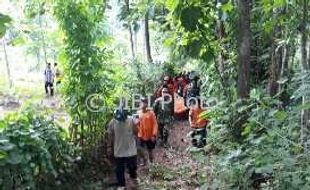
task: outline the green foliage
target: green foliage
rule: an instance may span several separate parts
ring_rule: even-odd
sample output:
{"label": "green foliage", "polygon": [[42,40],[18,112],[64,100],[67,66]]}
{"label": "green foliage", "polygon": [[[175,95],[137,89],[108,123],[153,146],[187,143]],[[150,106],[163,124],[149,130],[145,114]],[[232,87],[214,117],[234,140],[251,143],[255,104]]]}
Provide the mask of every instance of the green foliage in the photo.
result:
{"label": "green foliage", "polygon": [[68,142],[66,137],[67,135],[63,129],[50,120],[28,108],[18,113],[10,115],[4,120],[0,121],[0,168],[1,172],[0,177],[0,189],[52,189],[56,187],[64,187],[65,184],[72,181],[74,177],[67,174],[71,172],[74,163],[76,152]]}
{"label": "green foliage", "polygon": [[46,2],[45,2],[41,0],[28,0],[25,2],[25,6],[24,11],[25,15],[29,18],[33,18],[37,16],[37,15],[41,15],[45,14],[46,10]]}
{"label": "green foliage", "polygon": [[127,74],[125,75],[126,77],[124,80],[124,85],[129,93],[130,94],[141,94],[142,92],[142,95],[153,94],[156,88],[160,85],[161,77],[163,74],[164,70],[162,66],[163,65],[159,65],[148,63],[142,64],[142,63],[136,60],[135,60],[129,65],[129,69],[127,69]]}
{"label": "green foliage", "polygon": [[191,6],[189,7],[185,7],[182,11],[180,16],[180,20],[182,25],[187,31],[193,32],[198,28],[196,27],[199,23],[198,22],[200,18],[203,14],[201,8],[202,7]]}
{"label": "green foliage", "polygon": [[2,38],[5,34],[8,27],[8,24],[13,20],[7,15],[3,15],[5,14],[0,13],[0,38]]}
{"label": "green foliage", "polygon": [[[232,105],[228,105],[224,102],[217,104],[216,107],[210,108],[205,117],[212,118],[212,122],[210,127],[206,151],[215,153],[215,156],[212,160],[215,164],[212,188],[237,189],[252,189],[254,181],[251,178],[253,173],[268,174],[272,175],[271,183],[262,184],[262,187],[269,189],[308,189],[310,184],[308,168],[310,167],[310,162],[306,159],[307,154],[299,143],[299,111],[296,106],[292,106],[291,109],[283,110],[279,106],[280,101],[269,97],[265,97],[259,90],[252,90],[251,97],[247,103],[237,103]],[[241,126],[239,120],[245,120]]]}
{"label": "green foliage", "polygon": [[101,136],[104,129],[103,127],[109,118],[107,117],[110,110],[98,110],[99,112],[89,109],[87,99],[92,95],[97,94],[100,98],[95,100],[97,104],[96,107],[109,107],[111,94],[111,90],[113,87],[113,82],[111,78],[112,72],[108,63],[111,54],[104,48],[105,44],[106,36],[101,29],[104,25],[104,15],[103,17],[104,5],[101,1],[86,1],[78,3],[74,1],[58,1],[55,10],[55,14],[61,27],[65,34],[65,48],[61,63],[63,64],[65,77],[64,79],[63,90],[66,106],[71,116],[77,125],[72,125],[71,134],[76,142],[79,138],[79,144],[84,145],[84,142],[94,146]]}

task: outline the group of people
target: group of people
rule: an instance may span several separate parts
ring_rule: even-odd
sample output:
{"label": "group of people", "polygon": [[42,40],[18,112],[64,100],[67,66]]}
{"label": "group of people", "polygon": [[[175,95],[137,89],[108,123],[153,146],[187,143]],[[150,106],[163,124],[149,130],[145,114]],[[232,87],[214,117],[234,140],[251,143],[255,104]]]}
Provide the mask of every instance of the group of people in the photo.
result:
{"label": "group of people", "polygon": [[[192,130],[191,136],[193,145],[199,148],[206,145],[207,126],[208,120],[202,118],[200,114],[206,110],[201,108],[201,102],[199,98],[199,89],[197,89],[199,81],[199,77],[191,75],[187,76],[181,75],[177,77],[176,83],[172,83],[171,77],[165,76],[162,84],[159,89],[155,94],[156,98],[152,108],[148,108],[149,103],[147,98],[142,98],[140,101],[140,110],[134,115],[130,116],[128,111],[122,105],[114,112],[114,118],[110,121],[108,125],[109,149],[110,154],[113,154],[116,167],[116,176],[118,185],[120,189],[124,189],[126,184],[125,175],[126,166],[127,168],[131,179],[137,184],[137,168],[138,158],[141,158],[141,164],[145,165],[149,162],[153,163],[154,159],[153,150],[155,149],[157,142],[166,148],[168,141],[169,133],[169,129],[174,119],[174,100],[177,94],[185,99],[190,99],[188,102],[187,108],[189,123]],[[172,97],[169,101],[168,99]]]}
{"label": "group of people", "polygon": [[137,162],[138,158],[137,156],[139,151],[139,155],[142,159],[144,165],[146,165],[148,161],[152,163],[154,159],[153,152],[155,148],[158,134],[158,125],[156,116],[152,109],[148,109],[148,99],[142,98],[140,104],[140,109],[137,115],[132,116],[128,115],[128,111],[122,106],[115,110],[114,117],[109,123],[107,133],[109,138],[108,149],[108,154],[113,154],[116,167],[116,177],[119,189],[124,189],[126,184],[125,175],[125,166],[127,167],[130,177],[133,181],[134,185],[138,183],[137,178]]}
{"label": "group of people", "polygon": [[54,96],[54,83],[56,80],[56,85],[59,85],[61,82],[61,72],[59,68],[57,63],[55,61],[53,69],[51,66],[51,63],[46,63],[46,67],[44,71],[44,82],[45,92],[47,96]]}
{"label": "group of people", "polygon": [[[181,73],[177,76],[173,78],[169,76],[165,76],[162,84],[156,92],[155,95],[158,97],[155,102],[154,110],[156,114],[157,118],[159,122],[160,135],[165,143],[167,140],[169,130],[167,128],[171,121],[171,115],[168,115],[170,112],[165,112],[164,110],[169,110],[169,108],[173,111],[170,111],[176,119],[176,114],[180,112],[177,105],[179,103],[178,99],[182,98],[183,110],[181,107],[181,112],[189,113],[183,115],[187,116],[189,120],[190,126],[192,129],[191,137],[192,135],[192,144],[197,147],[205,146],[206,142],[206,128],[208,121],[204,119],[199,116],[205,111],[201,106],[203,102],[200,96],[200,92],[201,84],[200,78],[198,74],[194,72],[187,73]],[[172,105],[163,110],[163,109],[158,109],[159,102],[163,101],[164,97],[163,93],[168,93],[172,99]],[[158,92],[162,93],[160,96]]]}

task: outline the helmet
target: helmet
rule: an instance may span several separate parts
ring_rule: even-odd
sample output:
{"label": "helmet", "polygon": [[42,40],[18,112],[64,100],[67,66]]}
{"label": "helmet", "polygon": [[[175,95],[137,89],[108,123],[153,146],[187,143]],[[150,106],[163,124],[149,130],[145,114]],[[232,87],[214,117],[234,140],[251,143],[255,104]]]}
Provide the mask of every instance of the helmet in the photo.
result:
{"label": "helmet", "polygon": [[114,113],[114,118],[119,121],[124,121],[126,120],[128,115],[128,111],[122,108],[119,108],[115,110]]}

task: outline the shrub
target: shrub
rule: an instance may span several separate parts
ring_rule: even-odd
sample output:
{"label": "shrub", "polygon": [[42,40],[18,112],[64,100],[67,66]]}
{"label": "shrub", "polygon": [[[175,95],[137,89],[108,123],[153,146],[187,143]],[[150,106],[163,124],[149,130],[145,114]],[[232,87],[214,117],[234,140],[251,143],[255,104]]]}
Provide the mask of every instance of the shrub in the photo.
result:
{"label": "shrub", "polygon": [[20,112],[9,116],[0,122],[0,189],[51,189],[57,185],[63,185],[69,180],[73,180],[73,176],[65,175],[70,172],[74,163],[74,156],[76,151],[66,140],[66,133],[64,129],[41,115],[39,115],[32,110],[27,109]]}

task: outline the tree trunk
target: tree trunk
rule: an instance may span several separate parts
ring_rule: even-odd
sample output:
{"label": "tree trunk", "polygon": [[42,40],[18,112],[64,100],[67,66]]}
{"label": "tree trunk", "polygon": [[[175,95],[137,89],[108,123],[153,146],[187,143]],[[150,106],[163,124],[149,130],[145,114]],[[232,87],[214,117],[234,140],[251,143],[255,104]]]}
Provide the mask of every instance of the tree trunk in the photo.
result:
{"label": "tree trunk", "polygon": [[239,57],[238,78],[237,87],[238,93],[238,97],[242,99],[248,98],[250,89],[249,84],[250,59],[250,41],[251,37],[250,24],[250,0],[239,0],[240,13],[239,18],[239,40],[238,38],[239,44]]}
{"label": "tree trunk", "polygon": [[[217,36],[218,40],[220,44],[220,49],[221,47],[219,54],[217,58],[217,64],[216,68],[219,75],[221,84],[223,89],[223,95],[228,98],[229,102],[230,100],[230,95],[227,89],[228,89],[226,83],[226,77],[227,79],[225,72],[225,61],[223,49],[225,49],[222,47],[224,44],[223,40],[225,36],[225,30],[223,21],[221,20],[222,14],[221,10],[220,12],[219,10],[218,17],[219,15],[219,20],[217,21],[216,30],[218,35]],[[221,4],[221,0],[220,0],[216,2]]]}
{"label": "tree trunk", "polygon": [[[135,48],[134,45],[133,34],[132,30],[131,23],[128,23],[128,29],[129,33],[131,49],[132,54],[132,58],[135,58],[136,56]],[[125,0],[126,9],[127,9],[129,15],[130,11],[130,5],[129,0]]]}
{"label": "tree trunk", "polygon": [[[306,46],[308,38],[307,35],[306,23],[307,21],[308,2],[309,1],[305,0],[303,2],[303,16],[302,20],[301,37],[301,46],[302,58],[301,58],[303,70],[303,74],[307,74],[309,71],[309,66],[307,62],[307,51]],[[310,129],[309,131],[310,126],[309,119],[310,119],[309,114],[309,109],[303,109],[301,113],[301,141],[304,148],[308,151],[310,147],[310,141],[309,143],[310,133]],[[306,96],[308,95],[304,95],[302,99],[302,105],[305,105],[309,103],[309,97]],[[305,81],[303,81],[303,85],[305,85]]]}
{"label": "tree trunk", "polygon": [[39,69],[40,67],[40,49],[38,49],[36,53],[37,63],[36,67],[34,68]]}
{"label": "tree trunk", "polygon": [[6,49],[5,41],[3,38],[2,45],[3,43],[3,48],[5,60],[7,70],[7,74],[9,83],[9,87],[12,88],[13,86],[13,84],[11,76],[10,67],[8,59],[8,57]]}
{"label": "tree trunk", "polygon": [[[310,53],[308,56],[308,62],[307,60],[308,64],[308,67],[310,70]],[[309,52],[310,52],[310,47],[310,43],[308,46],[308,52]]]}
{"label": "tree trunk", "polygon": [[134,50],[137,54],[138,50],[138,38],[137,31],[135,31],[134,34]]}
{"label": "tree trunk", "polygon": [[[269,70],[268,92],[271,97],[276,95],[277,94],[279,89],[279,85],[278,81],[279,79],[282,66],[283,56],[283,48],[282,46],[278,48],[277,47],[276,40],[282,38],[282,27],[278,24],[276,24],[273,30],[271,37],[271,52],[270,50],[271,58],[271,64]],[[274,19],[281,14],[281,10],[279,9],[274,9],[273,12],[273,19]]]}
{"label": "tree trunk", "polygon": [[131,25],[127,26],[130,28],[128,28],[130,35],[130,40],[132,55],[132,57],[135,58],[136,56],[134,44],[133,37],[133,33],[131,27]]}
{"label": "tree trunk", "polygon": [[291,54],[290,53],[290,44],[287,44],[283,49],[283,63],[281,68],[280,77],[282,80],[286,79],[288,81],[284,81],[282,82],[284,83],[280,83],[279,88],[279,92],[281,92],[281,94],[280,98],[282,102],[282,106],[285,107],[289,104],[290,97],[287,91],[289,77],[288,74],[288,69],[289,59]]}
{"label": "tree trunk", "polygon": [[[284,108],[288,106],[290,101],[290,96],[288,92],[288,84],[290,80],[289,73],[289,63],[291,55],[294,56],[293,52],[290,51],[293,49],[297,49],[295,48],[290,49],[292,48],[290,47],[294,47],[292,40],[288,40],[290,41],[283,47],[283,57],[281,69],[280,73],[280,77],[282,80],[282,81],[279,85],[279,92],[281,92],[280,97],[280,99],[282,103],[282,107]],[[284,27],[283,31],[285,31],[284,34],[284,38],[287,39],[289,38],[289,28],[285,26]],[[283,10],[282,14],[284,15],[287,14],[288,10],[288,7],[285,7]]]}
{"label": "tree trunk", "polygon": [[39,22],[41,37],[41,39],[43,50],[44,55],[45,63],[47,63],[47,54],[45,40],[43,30],[42,22],[41,13],[39,13],[38,18],[39,16],[38,20],[39,18]]}
{"label": "tree trunk", "polygon": [[148,10],[145,15],[145,43],[146,49],[147,59],[149,63],[152,63],[153,62],[151,54],[150,38],[149,29],[149,15]]}

